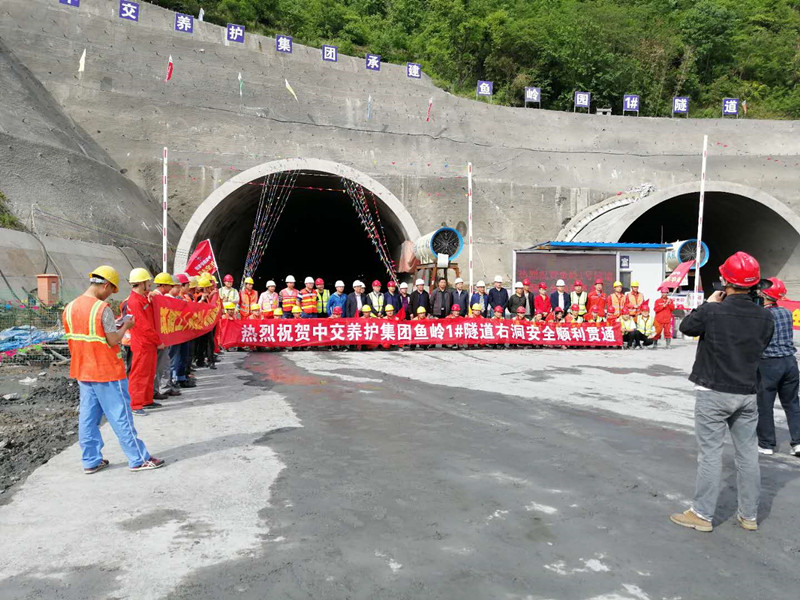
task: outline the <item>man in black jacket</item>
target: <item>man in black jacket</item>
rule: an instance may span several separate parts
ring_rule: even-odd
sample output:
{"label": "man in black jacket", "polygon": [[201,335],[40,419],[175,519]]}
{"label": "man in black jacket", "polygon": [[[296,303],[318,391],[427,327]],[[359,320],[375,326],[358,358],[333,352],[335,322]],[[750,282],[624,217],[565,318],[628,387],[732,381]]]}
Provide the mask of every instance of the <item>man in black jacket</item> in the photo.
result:
{"label": "man in black jacket", "polygon": [[670,518],[675,524],[710,533],[720,488],[723,444],[726,430],[730,431],[735,451],[738,494],[738,523],[746,530],[756,530],[760,485],[756,429],[758,420],[757,392],[757,373],[762,353],[771,340],[774,324],[771,314],[755,303],[752,293],[761,283],[759,263],[745,252],[738,252],[726,260],[719,269],[725,292],[715,291],[705,304],[694,310],[681,322],[680,329],[687,336],[699,336],[696,357],[689,380],[695,384],[695,430],[699,453],[695,493],[691,508],[683,513],[673,514]]}
{"label": "man in black jacket", "polygon": [[354,292],[347,295],[345,306],[345,317],[348,318],[360,317],[363,305],[367,303],[366,297],[364,295],[364,283],[357,279],[353,284]]}
{"label": "man in black jacket", "polygon": [[415,283],[416,289],[410,294],[409,305],[411,318],[417,314],[417,309],[420,307],[424,307],[427,313],[430,313],[430,297],[428,292],[424,288],[425,282],[421,279],[417,279]]}
{"label": "man in black jacket", "polygon": [[447,290],[447,281],[443,278],[439,278],[437,287],[430,295],[430,309],[428,312],[435,318],[445,318],[449,316],[452,303],[452,296],[449,290]]}

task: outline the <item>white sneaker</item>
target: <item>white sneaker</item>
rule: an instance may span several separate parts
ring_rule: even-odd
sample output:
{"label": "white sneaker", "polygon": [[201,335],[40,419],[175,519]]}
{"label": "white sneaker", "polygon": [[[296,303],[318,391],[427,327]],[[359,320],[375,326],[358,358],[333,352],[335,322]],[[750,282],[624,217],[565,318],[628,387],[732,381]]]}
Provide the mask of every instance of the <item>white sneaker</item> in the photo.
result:
{"label": "white sneaker", "polygon": [[795,445],[791,446],[791,453],[795,456],[800,457],[800,444]]}
{"label": "white sneaker", "polygon": [[758,449],[759,454],[768,455],[772,455],[774,454],[774,450],[770,448],[763,448],[759,446]]}

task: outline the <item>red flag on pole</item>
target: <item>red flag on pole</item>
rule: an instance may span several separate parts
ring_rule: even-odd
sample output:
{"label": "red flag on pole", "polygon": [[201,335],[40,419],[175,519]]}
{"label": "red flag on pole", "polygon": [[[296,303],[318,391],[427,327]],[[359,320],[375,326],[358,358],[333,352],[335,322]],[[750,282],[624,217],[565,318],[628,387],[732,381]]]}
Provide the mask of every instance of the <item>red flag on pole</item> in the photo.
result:
{"label": "red flag on pole", "polygon": [[167,82],[171,79],[173,72],[173,66],[174,68],[173,61],[171,54],[169,57],[167,71],[166,77],[164,81]]}
{"label": "red flag on pole", "polygon": [[433,98],[432,97],[429,99],[429,103],[427,111],[426,123],[430,121],[432,106],[433,102]]}
{"label": "red flag on pole", "polygon": [[664,285],[671,289],[674,289],[679,287],[693,265],[695,261],[691,260],[679,264],[661,285]]}
{"label": "red flag on pole", "polygon": [[212,274],[217,272],[217,267],[210,241],[207,239],[198,244],[195,250],[188,260],[185,273],[190,276],[198,276],[204,273]]}

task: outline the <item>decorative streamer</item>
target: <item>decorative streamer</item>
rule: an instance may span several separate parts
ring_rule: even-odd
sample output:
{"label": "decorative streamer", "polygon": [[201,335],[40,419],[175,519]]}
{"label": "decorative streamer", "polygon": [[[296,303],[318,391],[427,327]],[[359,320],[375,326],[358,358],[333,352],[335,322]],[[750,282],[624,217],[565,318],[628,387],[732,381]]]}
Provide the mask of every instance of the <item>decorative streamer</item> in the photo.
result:
{"label": "decorative streamer", "polygon": [[85,71],[86,49],[84,49],[81,56],[79,60],[78,73],[82,73]]}
{"label": "decorative streamer", "polygon": [[372,114],[372,98],[370,94],[368,98],[367,109],[367,120],[371,120]]}
{"label": "decorative streamer", "polygon": [[240,98],[242,98],[243,94],[243,78],[241,72],[239,72],[238,75],[239,86],[239,90]]}
{"label": "decorative streamer", "polygon": [[164,81],[167,82],[171,80],[173,73],[173,68],[174,68],[172,56],[170,55],[169,57],[167,70],[166,75],[166,77]]}
{"label": "decorative streamer", "polygon": [[198,20],[201,21],[203,21],[205,12],[203,8],[200,8],[198,16]]}
{"label": "decorative streamer", "polygon": [[362,186],[346,178],[342,178],[342,183],[349,197],[366,233],[386,271],[392,279],[396,280],[396,274],[394,262],[392,261],[381,222],[376,200],[373,195],[373,206],[371,207]]}
{"label": "decorative streamer", "polygon": [[429,100],[429,102],[427,112],[426,122],[430,122],[432,107],[433,103],[433,99],[432,96]]}
{"label": "decorative streamer", "polygon": [[289,85],[288,79],[285,79],[285,87],[299,104],[299,100],[295,92],[290,84]]}

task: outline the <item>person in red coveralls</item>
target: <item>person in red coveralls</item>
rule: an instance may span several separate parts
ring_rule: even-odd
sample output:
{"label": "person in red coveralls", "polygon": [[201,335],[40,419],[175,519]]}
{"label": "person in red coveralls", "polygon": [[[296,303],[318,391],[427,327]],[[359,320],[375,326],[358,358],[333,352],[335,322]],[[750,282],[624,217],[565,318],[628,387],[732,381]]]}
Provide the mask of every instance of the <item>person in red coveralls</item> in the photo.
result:
{"label": "person in red coveralls", "polygon": [[589,293],[587,309],[591,316],[589,320],[593,322],[601,322],[605,320],[606,310],[606,304],[607,298],[603,291],[603,280],[599,277],[595,282],[595,288]]}
{"label": "person in red coveralls", "polygon": [[623,309],[627,308],[626,304],[627,300],[625,295],[623,292],[623,287],[621,281],[614,281],[614,292],[607,297],[607,321],[612,324],[616,323],[622,314]]}
{"label": "person in red coveralls", "polygon": [[147,415],[146,409],[158,408],[162,405],[153,401],[153,389],[157,359],[157,352],[165,347],[161,342],[154,325],[153,310],[148,297],[152,277],[146,268],[134,268],[128,278],[133,290],[127,300],[127,313],[134,318],[135,324],[130,330],[131,336],[130,346],[133,354],[129,378],[129,390],[132,412],[138,415]]}
{"label": "person in red coveralls", "polygon": [[665,284],[658,289],[662,296],[656,300],[654,304],[655,320],[655,330],[653,347],[656,347],[663,331],[666,341],[666,345],[669,349],[672,338],[672,332],[673,312],[675,308],[673,300],[669,296],[669,289]]}
{"label": "person in red coveralls", "polygon": [[540,315],[543,320],[551,312],[552,308],[549,295],[547,291],[547,285],[545,282],[541,282],[538,287],[538,293],[534,300],[534,312],[536,315]]}

